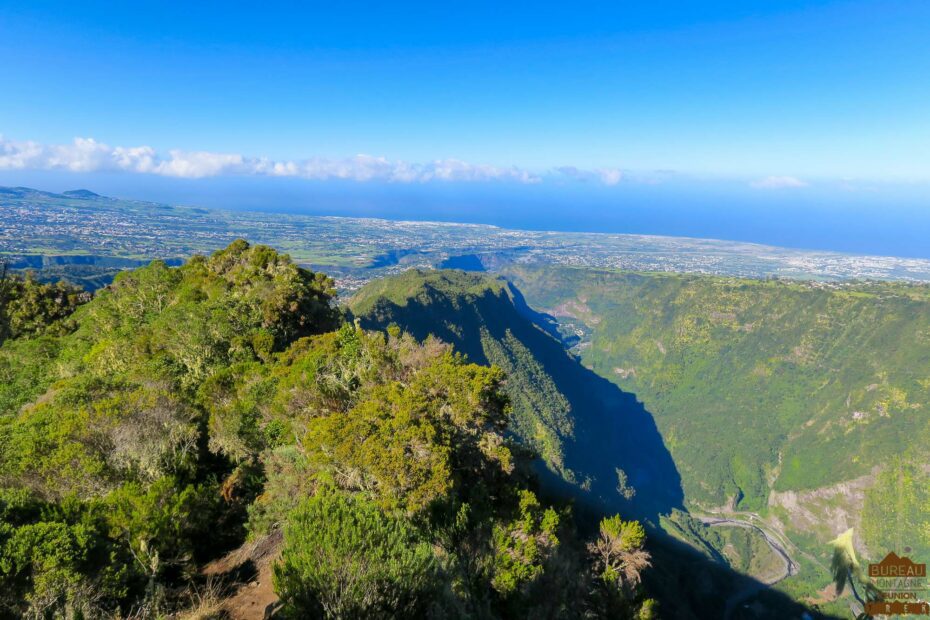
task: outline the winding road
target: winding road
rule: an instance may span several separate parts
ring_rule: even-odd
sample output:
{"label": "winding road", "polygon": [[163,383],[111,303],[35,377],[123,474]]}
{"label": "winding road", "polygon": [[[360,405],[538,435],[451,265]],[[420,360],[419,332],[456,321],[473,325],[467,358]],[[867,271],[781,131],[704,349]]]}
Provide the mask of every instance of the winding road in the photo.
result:
{"label": "winding road", "polygon": [[796,573],[799,567],[790,556],[788,552],[780,542],[765,530],[751,522],[736,519],[720,517],[698,517],[703,524],[714,527],[717,526],[724,526],[741,527],[755,530],[762,535],[764,539],[773,550],[784,562],[784,571],[778,577],[765,581],[765,585],[772,585]]}
{"label": "winding road", "polygon": [[782,559],[784,568],[782,573],[775,577],[762,581],[754,579],[743,588],[727,598],[723,619],[729,619],[737,606],[767,586],[772,585],[798,572],[799,566],[791,557],[781,542],[761,527],[749,521],[725,517],[709,516],[711,517],[696,517],[704,524],[711,527],[740,527],[754,530],[759,533],[774,552]]}

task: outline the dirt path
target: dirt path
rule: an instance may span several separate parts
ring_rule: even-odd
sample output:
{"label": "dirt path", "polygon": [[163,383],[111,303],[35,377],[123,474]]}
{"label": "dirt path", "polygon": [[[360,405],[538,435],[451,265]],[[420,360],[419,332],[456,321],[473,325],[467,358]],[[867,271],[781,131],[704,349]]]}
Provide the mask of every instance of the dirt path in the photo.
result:
{"label": "dirt path", "polygon": [[221,606],[231,620],[265,620],[271,617],[277,609],[279,600],[274,591],[272,579],[273,566],[280,554],[282,538],[279,530],[262,539],[247,544],[219,560],[207,566],[203,573],[232,585],[230,592],[223,600]]}

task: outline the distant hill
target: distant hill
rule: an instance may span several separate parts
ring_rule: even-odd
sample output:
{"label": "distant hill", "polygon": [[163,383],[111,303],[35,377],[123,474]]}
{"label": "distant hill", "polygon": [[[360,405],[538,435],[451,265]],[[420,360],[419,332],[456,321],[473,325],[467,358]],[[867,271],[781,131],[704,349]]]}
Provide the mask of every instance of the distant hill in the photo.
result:
{"label": "distant hill", "polygon": [[75,190],[71,190],[65,191],[62,195],[75,198],[87,199],[100,198],[102,197],[98,194],[86,189],[79,189]]}
{"label": "distant hill", "polygon": [[57,199],[74,198],[83,199],[106,198],[87,189],[78,189],[65,191],[59,194],[52,192],[44,191],[26,187],[0,187],[0,197],[20,198],[35,197],[40,197],[44,199]]}
{"label": "distant hill", "polygon": [[0,187],[0,197],[11,198],[22,198],[32,196],[39,196],[48,198],[52,198],[59,195],[52,193],[25,187]]}

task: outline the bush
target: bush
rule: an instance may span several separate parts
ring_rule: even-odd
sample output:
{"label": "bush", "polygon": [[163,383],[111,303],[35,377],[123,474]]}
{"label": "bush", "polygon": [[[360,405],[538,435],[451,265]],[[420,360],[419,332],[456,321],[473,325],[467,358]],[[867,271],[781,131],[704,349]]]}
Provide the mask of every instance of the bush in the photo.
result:
{"label": "bush", "polygon": [[323,492],[306,501],[293,512],[285,531],[285,544],[281,561],[274,569],[275,589],[295,617],[360,618],[421,617],[435,594],[436,572],[434,559],[429,545],[421,541],[408,522],[385,515],[374,503],[338,493]]}

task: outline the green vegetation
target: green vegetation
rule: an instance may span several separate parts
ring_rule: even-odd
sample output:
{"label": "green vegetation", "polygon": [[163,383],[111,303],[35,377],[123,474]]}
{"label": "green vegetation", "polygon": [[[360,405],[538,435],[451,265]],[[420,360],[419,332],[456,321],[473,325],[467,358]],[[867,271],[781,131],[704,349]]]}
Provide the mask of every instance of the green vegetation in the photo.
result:
{"label": "green vegetation", "polygon": [[[369,617],[650,617],[655,606],[639,583],[649,560],[640,534],[617,544],[624,555],[606,557],[576,531],[570,506],[548,503],[537,491],[530,455],[508,432],[511,409],[501,368],[473,364],[435,338],[416,339],[400,330],[366,331],[343,320],[333,303],[333,281],[295,266],[286,255],[239,240],[209,257],[195,256],[177,269],[160,262],[121,274],[91,300],[56,301],[70,289],[18,282],[4,298],[3,317],[17,317],[0,349],[0,616],[46,618],[162,617],[179,611],[204,581],[203,566],[244,543],[274,540],[274,531],[284,529],[284,542],[274,580],[285,607],[282,616]],[[604,531],[638,531],[631,523],[612,520]]]}
{"label": "green vegetation", "polygon": [[0,263],[0,345],[7,339],[40,333],[51,327],[60,328],[65,326],[55,323],[70,316],[79,305],[89,300],[91,296],[80,289],[61,282],[50,284],[39,283],[29,274],[24,277],[8,274]]}
{"label": "green vegetation", "polygon": [[511,268],[507,274],[535,308],[557,317],[563,331],[584,334],[573,350],[589,368],[640,398],[654,418],[681,474],[687,506],[699,510],[729,508],[743,513],[758,512],[802,550],[797,559],[806,567],[796,579],[808,580],[807,595],[826,584],[830,559],[826,543],[848,524],[862,518],[861,549],[877,557],[903,544],[930,553],[925,523],[927,475],[917,445],[930,429],[926,411],[930,401],[930,287],[900,283],[812,283],[666,274],[647,274],[575,268]]}
{"label": "green vegetation", "polygon": [[[328,279],[299,269],[268,248],[238,242],[209,258],[196,257],[180,270],[157,263],[119,276],[111,287],[61,321],[76,303],[64,302],[71,288],[13,281],[4,308],[13,337],[0,348],[0,373],[5,378],[0,395],[0,480],[3,486],[4,528],[0,536],[3,561],[0,573],[6,613],[98,617],[104,610],[129,609],[128,604],[151,610],[161,606],[166,584],[177,581],[211,551],[206,540],[221,549],[237,537],[236,512],[223,505],[218,491],[227,467],[207,452],[198,392],[208,378],[224,367],[271,354],[296,338],[336,327],[337,317],[329,302],[333,291]],[[217,520],[231,519],[229,530],[206,536]]]}
{"label": "green vegetation", "polygon": [[884,553],[895,550],[899,553],[909,547],[914,558],[930,558],[930,474],[925,465],[926,459],[898,456],[890,459],[888,464],[878,475],[875,483],[866,493],[862,517],[862,537],[867,544],[873,560]]}

